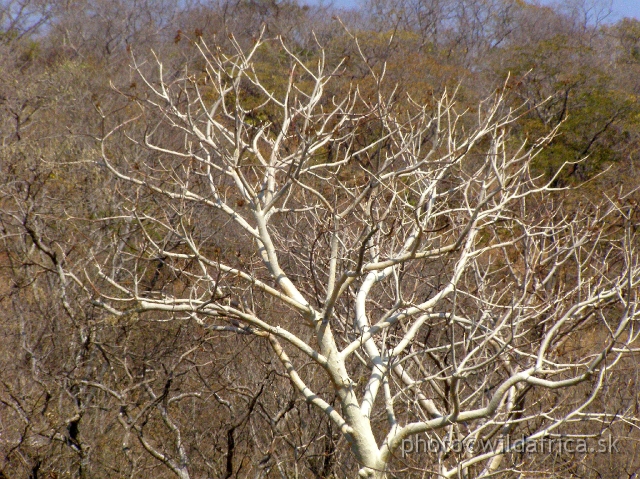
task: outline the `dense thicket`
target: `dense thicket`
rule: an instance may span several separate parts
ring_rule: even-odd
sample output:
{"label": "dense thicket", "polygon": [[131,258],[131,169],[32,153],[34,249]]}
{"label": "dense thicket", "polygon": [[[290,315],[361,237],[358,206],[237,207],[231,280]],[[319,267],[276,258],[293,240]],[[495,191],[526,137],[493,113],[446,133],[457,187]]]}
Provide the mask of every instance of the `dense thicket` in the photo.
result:
{"label": "dense thicket", "polygon": [[[89,262],[94,254],[104,262],[116,242],[118,251],[133,251],[138,226],[119,215],[137,197],[145,216],[168,210],[147,192],[119,184],[106,170],[99,141],[112,126],[141,114],[135,103],[150,94],[132,65],[151,75],[155,58],[162,58],[165,78],[177,78],[187,69],[206,92],[206,68],[196,47],[202,39],[223,50],[233,43],[250,48],[263,30],[266,37],[280,37],[299,58],[315,61],[323,50],[328,66],[338,67],[326,98],[341,98],[357,87],[362,98],[386,95],[398,111],[412,103],[432,104],[446,91],[456,91],[456,110],[476,112],[480,101],[499,90],[513,107],[525,106],[510,132],[514,145],[559,131],[535,159],[532,172],[560,189],[551,200],[566,214],[607,200],[621,209],[638,229],[638,184],[640,176],[640,21],[626,18],[613,24],[593,2],[573,2],[565,9],[545,7],[518,0],[370,0],[351,10],[302,5],[292,1],[178,2],[159,0],[67,0],[3,0],[0,6],[0,477],[174,477],[184,464],[192,477],[353,477],[359,466],[333,424],[292,390],[288,379],[275,364],[268,343],[252,335],[221,334],[202,326],[132,314],[119,317],[104,310],[77,284],[63,280],[65,264]],[[637,422],[611,422],[601,427],[621,438],[619,455],[510,455],[511,477],[632,477],[640,471]],[[235,268],[256,261],[256,256],[225,219],[194,213],[199,237]],[[637,353],[620,362],[598,400],[625,416],[639,418]],[[109,144],[108,156],[121,159],[123,168],[165,168],[159,158],[128,138],[142,138],[154,128],[152,120],[135,122],[128,132]],[[275,41],[258,51],[256,65],[260,76],[274,92],[283,92],[293,70]],[[162,256],[138,265],[145,291],[187,291],[190,275],[176,275]],[[605,332],[577,326],[583,343],[563,345],[563,355],[598,344]],[[345,167],[343,181],[364,182],[361,166],[377,160],[373,154]],[[395,464],[402,477],[421,477],[423,464],[406,459]],[[533,397],[532,402],[551,401],[559,410],[587,391],[551,397]],[[366,144],[379,135],[379,124],[360,124],[357,141]],[[242,100],[247,108],[260,103],[262,94],[246,83]],[[183,251],[179,237],[152,238],[169,251]],[[268,107],[256,113],[255,123],[281,121]],[[310,380],[314,390],[331,397],[331,386],[318,378]],[[594,224],[615,236],[620,223]],[[566,433],[599,434],[573,425]],[[162,217],[168,224],[180,217]]]}

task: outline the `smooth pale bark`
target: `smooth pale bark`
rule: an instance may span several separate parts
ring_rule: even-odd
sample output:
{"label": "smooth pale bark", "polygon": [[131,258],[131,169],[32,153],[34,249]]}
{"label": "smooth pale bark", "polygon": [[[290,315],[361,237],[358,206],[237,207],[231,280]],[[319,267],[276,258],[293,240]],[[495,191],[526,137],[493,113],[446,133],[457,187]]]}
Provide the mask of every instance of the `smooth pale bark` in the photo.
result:
{"label": "smooth pale bark", "polygon": [[[116,316],[155,310],[191,319],[215,329],[265,337],[298,394],[325,414],[345,438],[361,467],[360,477],[382,478],[406,438],[425,433],[447,435],[457,426],[470,436],[485,434],[489,423],[513,425],[514,396],[522,391],[569,388],[607,373],[638,335],[630,326],[639,318],[637,290],[640,280],[635,235],[623,211],[613,204],[567,215],[545,198],[555,181],[541,182],[530,175],[530,164],[557,131],[532,142],[519,144],[509,136],[509,128],[524,111],[510,108],[502,90],[476,107],[475,117],[458,112],[454,99],[445,93],[432,107],[409,101],[401,108],[380,88],[374,101],[354,89],[342,99],[329,98],[324,89],[341,68],[328,69],[322,53],[315,66],[299,58],[282,43],[278,44],[292,71],[280,96],[268,89],[255,66],[263,37],[246,52],[233,40],[231,54],[199,44],[199,51],[207,67],[206,90],[189,76],[168,84],[158,60],[158,78],[150,79],[138,70],[151,94],[138,106],[183,140],[180,148],[149,132],[140,143],[152,153],[167,156],[166,177],[158,181],[155,169],[132,171],[110,156],[108,145],[129,123],[118,124],[102,138],[103,160],[113,175],[176,206],[166,216],[191,205],[224,215],[244,236],[257,260],[232,267],[186,226],[186,215],[172,225],[162,218],[122,213],[139,224],[151,256],[167,258],[176,270],[189,265],[194,286],[183,296],[147,297],[97,261],[96,269],[105,289],[94,302]],[[568,361],[559,354],[563,334],[581,321],[616,305],[618,313],[602,320],[610,330],[600,349]],[[332,397],[320,398],[305,380],[300,357],[315,364],[332,387],[341,408],[331,406]],[[498,470],[503,450],[473,456],[460,464],[441,463],[437,466],[445,478],[482,461],[488,474]],[[263,304],[252,304],[254,291],[286,310],[292,325],[289,331]],[[155,228],[182,239],[186,249],[177,252],[161,245]],[[61,273],[94,294],[90,271]],[[260,108],[242,106],[243,85],[251,85],[262,103]],[[612,235],[593,226],[621,217],[627,228]],[[539,433],[548,432],[585,406],[580,403],[570,414],[548,420]],[[378,443],[372,423],[376,415],[388,418]],[[377,124],[376,136],[361,144],[363,125]],[[257,119],[256,112],[268,107],[278,122]],[[311,337],[293,333],[296,321],[305,323]],[[382,86],[384,78],[371,69],[373,80]],[[348,372],[361,370],[365,376],[355,379]],[[137,270],[127,271],[138,285]],[[285,214],[296,221],[275,220]],[[545,325],[534,339],[537,324]]]}

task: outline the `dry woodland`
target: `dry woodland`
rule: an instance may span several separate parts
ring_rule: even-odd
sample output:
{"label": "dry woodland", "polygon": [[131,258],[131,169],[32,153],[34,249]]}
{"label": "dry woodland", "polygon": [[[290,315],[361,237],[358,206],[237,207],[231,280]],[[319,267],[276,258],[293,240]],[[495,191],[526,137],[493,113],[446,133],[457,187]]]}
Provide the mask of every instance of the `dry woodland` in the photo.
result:
{"label": "dry woodland", "polygon": [[362,0],[351,9],[274,0],[211,1],[1,0],[0,13],[0,478],[443,478],[634,478],[640,471],[640,297],[640,109],[640,20],[612,21],[604,1],[576,0],[552,8],[518,0]]}

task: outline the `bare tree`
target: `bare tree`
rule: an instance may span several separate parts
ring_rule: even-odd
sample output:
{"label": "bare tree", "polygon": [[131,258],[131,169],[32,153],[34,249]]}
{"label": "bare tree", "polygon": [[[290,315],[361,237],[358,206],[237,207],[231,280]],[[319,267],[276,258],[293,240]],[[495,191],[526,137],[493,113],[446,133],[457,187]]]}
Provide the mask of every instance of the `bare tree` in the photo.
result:
{"label": "bare tree", "polygon": [[[104,122],[101,165],[120,181],[118,209],[101,220],[119,225],[117,234],[92,236],[87,261],[74,265],[60,260],[60,286],[76,284],[114,320],[144,317],[206,328],[213,333],[254,336],[268,344],[295,391],[330,420],[357,459],[360,477],[382,477],[412,462],[403,456],[412,437],[426,437],[442,446],[419,465],[442,477],[480,477],[518,466],[513,449],[546,437],[570,423],[605,425],[621,415],[636,425],[631,413],[610,410],[594,401],[616,365],[637,341],[639,265],[634,211],[620,198],[565,205],[551,184],[530,176],[530,164],[556,132],[535,140],[516,139],[510,129],[524,111],[510,107],[502,89],[471,111],[462,111],[449,93],[424,105],[384,87],[384,68],[369,72],[378,89],[372,94],[352,88],[342,94],[328,93],[343,66],[328,66],[323,54],[313,59],[297,54],[283,42],[259,38],[248,48],[231,39],[228,51],[197,38],[198,61],[190,68],[167,73],[161,60],[133,64],[140,79],[122,122],[122,109],[112,113],[99,106]],[[180,432],[163,409],[162,393],[146,387],[149,402],[178,437]],[[122,417],[122,424],[147,442],[152,454],[167,463],[131,417]],[[493,441],[491,448],[454,450],[452,441]],[[272,82],[273,68],[288,69],[285,85]],[[171,466],[180,477],[188,477],[187,457]]]}

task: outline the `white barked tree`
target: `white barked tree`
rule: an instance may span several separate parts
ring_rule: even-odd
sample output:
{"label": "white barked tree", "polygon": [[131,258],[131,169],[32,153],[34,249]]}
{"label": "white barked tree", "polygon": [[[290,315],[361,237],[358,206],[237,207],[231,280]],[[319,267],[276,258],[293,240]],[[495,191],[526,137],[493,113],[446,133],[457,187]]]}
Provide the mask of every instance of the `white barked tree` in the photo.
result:
{"label": "white barked tree", "polygon": [[[62,284],[76,283],[110,318],[144,318],[198,325],[221,335],[253,335],[271,347],[274,371],[286,375],[297,394],[328,417],[359,464],[359,477],[386,478],[411,461],[405,457],[418,438],[441,444],[417,465],[439,477],[488,477],[515,465],[509,453],[524,442],[540,440],[573,423],[604,425],[628,412],[607,410],[597,399],[619,361],[637,345],[639,267],[636,228],[622,198],[577,200],[579,193],[564,196],[555,177],[535,177],[533,166],[557,131],[536,139],[521,138],[516,125],[531,105],[515,106],[503,87],[472,109],[464,110],[451,93],[417,99],[399,93],[385,83],[384,66],[369,66],[361,49],[362,81],[344,77],[344,65],[319,48],[316,53],[295,52],[283,40],[259,38],[248,47],[229,37],[218,45],[196,38],[188,68],[169,69],[159,57],[133,61],[129,105],[114,112],[97,105],[105,123],[98,164],[118,181],[118,210],[103,214],[103,221],[118,221],[118,232],[91,245],[92,260],[76,265],[60,264]],[[150,440],[144,447],[181,477],[189,477],[187,452],[180,445],[180,432],[175,425],[176,455],[160,452]],[[453,450],[452,443],[494,440],[492,448]],[[133,417],[120,422],[145,440]],[[281,82],[272,73],[284,69]]]}

